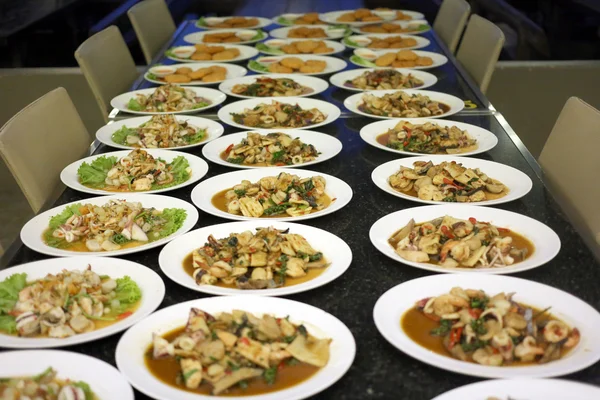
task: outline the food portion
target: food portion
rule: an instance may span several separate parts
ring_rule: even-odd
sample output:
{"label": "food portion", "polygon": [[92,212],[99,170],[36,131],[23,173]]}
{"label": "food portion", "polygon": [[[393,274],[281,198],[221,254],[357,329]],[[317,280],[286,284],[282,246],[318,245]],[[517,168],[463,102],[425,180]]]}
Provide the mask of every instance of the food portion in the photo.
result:
{"label": "food portion", "polygon": [[166,84],[155,89],[155,91],[149,95],[140,94],[140,93],[135,94],[135,98],[131,98],[127,104],[127,109],[132,111],[145,112],[164,113],[191,110],[203,108],[213,104],[210,100],[197,96],[196,91],[171,84]]}
{"label": "food portion", "polygon": [[331,339],[312,336],[304,325],[291,322],[288,317],[276,317],[268,314],[256,315],[240,310],[212,315],[197,308],[192,308],[186,325],[162,336],[155,333],[152,344],[146,354],[146,367],[160,380],[179,389],[199,394],[242,396],[278,391],[308,379],[320,369],[326,366],[329,360]]}
{"label": "food portion", "polygon": [[213,46],[202,44],[195,44],[196,50],[190,57],[191,60],[202,61],[229,61],[234,59],[240,56],[240,49],[233,47],[217,46]]}
{"label": "food portion", "polygon": [[412,218],[408,224],[396,232],[387,240],[399,256],[409,261],[416,262],[429,263],[446,268],[500,268],[512,265],[528,258],[533,252],[533,244],[521,235],[506,228],[498,227],[488,222],[479,221],[474,218],[465,220],[447,216],[416,224]]}
{"label": "food portion", "polygon": [[259,23],[259,19],[252,17],[242,17],[238,16],[226,18],[219,22],[214,24],[207,24],[203,17],[198,20],[198,25],[204,26],[208,26],[211,28],[223,28],[221,29],[229,28],[247,28],[256,27]]}
{"label": "food portion", "polygon": [[322,24],[326,24],[319,19],[319,14],[315,12],[303,14],[293,19],[281,17],[278,18],[278,22],[285,25],[307,25]]}
{"label": "food portion", "polygon": [[327,46],[325,42],[321,40],[302,40],[300,41],[292,41],[287,44],[280,47],[280,50],[287,54],[314,54],[329,53],[333,52],[333,48]]}
{"label": "food portion", "polygon": [[200,143],[207,138],[206,130],[192,125],[185,121],[177,120],[176,117],[170,114],[155,115],[148,121],[137,127],[129,127],[123,126],[112,134],[111,138],[115,143],[138,148],[168,148],[184,146]]}
{"label": "food portion", "polygon": [[360,30],[361,32],[370,33],[408,33],[424,31],[429,29],[428,25],[415,22],[416,23],[409,23],[403,27],[402,25],[393,23],[385,23],[374,25],[369,25],[361,27]]}
{"label": "food portion", "polygon": [[432,100],[428,96],[420,94],[409,94],[402,91],[385,94],[381,96],[368,93],[362,96],[362,103],[358,104],[358,109],[365,113],[384,117],[401,118],[413,118],[437,116],[447,113],[451,109],[448,105]]}
{"label": "food portion", "polygon": [[57,371],[49,367],[37,375],[25,377],[4,377],[0,379],[0,395],[3,400],[26,400],[30,399],[35,400],[99,400],[86,382],[66,380],[57,377]]}
{"label": "food portion", "polygon": [[242,113],[231,113],[234,122],[246,126],[254,128],[299,128],[314,125],[322,122],[327,119],[327,115],[316,108],[305,110],[297,104],[291,104],[283,103],[273,100],[271,104],[261,103],[251,109],[246,108]]}
{"label": "food portion", "polygon": [[268,63],[268,72],[273,73],[282,73],[286,74],[291,73],[298,73],[311,74],[323,72],[327,67],[327,62],[320,60],[303,60],[297,57],[284,57],[275,62]]}
{"label": "food portion", "polygon": [[453,287],[450,292],[438,296],[425,298],[417,302],[413,308],[405,313],[401,322],[402,328],[411,339],[430,350],[462,361],[471,362],[487,366],[515,366],[545,364],[562,358],[580,342],[580,331],[569,326],[549,313],[550,306],[542,311],[513,300],[514,293],[501,293],[491,296],[480,290]]}
{"label": "food portion", "polygon": [[140,202],[128,202],[124,200],[111,200],[102,206],[78,203],[68,206],[59,214],[51,218],[48,226],[43,235],[43,240],[48,246],[69,251],[86,252],[114,251],[126,248],[136,247],[162,239],[176,232],[183,224],[187,216],[185,209],[167,208],[161,211],[154,208],[144,208]]}
{"label": "food portion", "polygon": [[[384,38],[372,36],[367,36],[370,42],[366,46],[367,48],[378,49],[400,49],[404,48],[413,47],[417,45],[417,40],[411,37],[395,36],[386,37]],[[353,41],[352,37],[345,39],[348,43],[355,47],[363,47],[357,41]]]}
{"label": "food portion", "polygon": [[254,83],[248,84],[235,84],[231,90],[235,94],[254,97],[279,97],[302,96],[313,92],[312,88],[304,86],[289,78],[257,77]]}
{"label": "food portion", "polygon": [[460,163],[453,161],[449,162],[445,161],[436,165],[432,162],[416,161],[411,168],[401,166],[400,170],[388,178],[389,185],[395,190],[418,198],[422,200],[448,202],[478,202],[497,199],[506,195],[510,190],[501,182],[488,176],[477,168],[473,169],[467,168]]}
{"label": "food portion", "polygon": [[379,69],[372,71],[365,71],[360,75],[351,80],[347,80],[344,84],[346,87],[364,90],[377,90],[396,89],[415,88],[423,86],[424,82],[420,79],[411,74],[407,74],[391,69]]}
{"label": "food portion", "polygon": [[200,82],[207,83],[220,82],[225,80],[227,75],[227,68],[220,66],[212,66],[204,68],[199,68],[195,70],[189,67],[181,67],[176,70],[175,73],[167,75],[163,77],[159,77],[150,73],[147,77],[150,79],[170,83],[193,83]]}
{"label": "food portion", "polygon": [[323,28],[314,28],[302,26],[297,28],[293,28],[288,31],[288,38],[327,38],[328,36]]}
{"label": "food portion", "polygon": [[13,274],[0,283],[0,331],[6,334],[22,337],[39,338],[43,337],[64,338],[97,330],[120,321],[132,315],[138,305],[142,292],[136,283],[127,276],[115,279],[105,275],[98,275],[89,264],[86,270],[64,270],[57,274],[47,274],[43,279],[27,282],[27,273]]}
{"label": "food portion", "polygon": [[260,31],[255,31],[256,35],[249,39],[244,38],[242,35],[238,35],[238,32],[232,31],[227,32],[223,32],[205,33],[202,37],[202,42],[207,43],[237,43],[249,41],[259,40],[265,37],[265,33],[259,30]]}
{"label": "food portion", "polygon": [[375,14],[368,9],[361,8],[354,11],[345,13],[339,16],[336,21],[341,23],[354,22],[378,22],[383,20],[381,17]]}
{"label": "food portion", "polygon": [[429,57],[423,57],[410,50],[401,50],[396,53],[390,52],[378,57],[374,62],[377,67],[410,68],[429,66],[433,64],[433,59]]}

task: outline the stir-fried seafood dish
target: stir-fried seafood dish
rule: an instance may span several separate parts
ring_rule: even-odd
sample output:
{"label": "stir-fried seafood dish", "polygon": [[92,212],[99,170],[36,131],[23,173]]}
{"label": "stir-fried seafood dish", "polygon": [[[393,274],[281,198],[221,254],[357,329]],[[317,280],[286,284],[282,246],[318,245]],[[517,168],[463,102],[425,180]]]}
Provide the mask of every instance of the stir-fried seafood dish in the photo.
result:
{"label": "stir-fried seafood dish", "polygon": [[156,159],[145,150],[136,149],[120,159],[114,156],[100,156],[90,163],[82,163],[77,172],[80,183],[88,187],[110,191],[124,192],[157,190],[180,184],[188,180],[191,176],[191,169],[186,158],[182,156],[175,157],[170,164],[161,159]]}
{"label": "stir-fried seafood dish", "polygon": [[425,83],[420,79],[411,74],[404,74],[393,69],[378,69],[380,70],[366,71],[351,80],[347,80],[343,86],[365,90],[378,90],[395,89],[416,88],[421,86]]}
{"label": "stir-fried seafood dish", "polygon": [[365,113],[379,116],[395,118],[413,118],[437,116],[444,114],[451,109],[448,105],[432,100],[428,96],[420,94],[409,94],[402,91],[385,94],[378,96],[374,94],[367,93],[362,96],[362,103],[358,104],[358,109]]}
{"label": "stir-fried seafood dish", "polygon": [[497,227],[488,222],[479,221],[474,218],[466,220],[459,219],[447,216],[417,224],[412,218],[408,224],[393,234],[388,241],[398,255],[404,259],[414,262],[429,263],[447,268],[500,268],[512,265],[524,260],[533,253],[533,245],[526,238],[506,228]]}
{"label": "stir-fried seafood dish", "polygon": [[191,308],[186,326],[162,335],[154,334],[153,342],[147,353],[146,365],[153,374],[163,382],[189,392],[217,395],[225,394],[239,396],[277,391],[307,379],[328,363],[331,339],[312,336],[304,325],[291,322],[288,317],[277,317],[266,314],[259,316],[240,310],[213,315],[196,308]]}
{"label": "stir-fried seafood dish", "polygon": [[283,103],[273,100],[271,104],[261,103],[252,109],[246,109],[241,113],[231,113],[233,119],[236,123],[254,128],[299,128],[314,125],[322,122],[326,120],[327,116],[316,108],[305,110],[298,105]]}
{"label": "stir-fried seafood dish", "polygon": [[477,141],[466,131],[454,126],[449,127],[441,126],[435,123],[428,122],[424,124],[413,124],[407,121],[400,121],[397,125],[386,132],[376,137],[377,142],[392,149],[417,153],[428,154],[459,154],[477,149]]}
{"label": "stir-fried seafood dish", "polygon": [[237,84],[233,86],[232,91],[233,93],[246,96],[259,97],[285,97],[306,95],[313,92],[313,89],[302,85],[289,78],[257,77],[254,83],[248,84]]}
{"label": "stir-fried seafood dish", "polygon": [[332,201],[325,192],[326,180],[320,176],[303,178],[283,172],[276,176],[264,177],[255,183],[245,180],[232,188],[219,193],[213,197],[213,204],[218,208],[232,214],[240,214],[247,217],[282,217],[306,215],[326,208]]}
{"label": "stir-fried seafood dish", "polygon": [[425,30],[429,28],[428,25],[426,25],[415,22],[416,23],[411,23],[403,27],[399,24],[389,23],[384,23],[376,25],[369,25],[361,27],[360,30],[361,32],[372,33],[406,33],[417,32]]}
{"label": "stir-fried seafood dish", "polygon": [[148,78],[169,83],[182,83],[199,82],[208,83],[219,82],[225,80],[227,75],[227,69],[221,66],[209,66],[211,67],[201,68],[194,70],[188,67],[181,67],[176,70],[175,73],[162,77],[158,77],[152,74],[149,75]]}
{"label": "stir-fried seafood dish", "polygon": [[288,32],[288,38],[327,38],[328,36],[323,28],[314,28],[302,26],[297,28],[290,29]]}
{"label": "stir-fried seafood dish", "polygon": [[268,63],[268,71],[272,73],[303,73],[307,74],[323,72],[327,67],[327,62],[320,60],[303,60],[297,57],[284,57],[275,62]]}
{"label": "stir-fried seafood dish", "polygon": [[354,11],[345,13],[339,16],[335,21],[343,23],[348,22],[378,22],[383,20],[381,17],[373,13],[368,9],[361,8]]}
{"label": "stir-fried seafood dish", "polygon": [[428,66],[433,65],[433,58],[425,56],[420,56],[416,53],[410,50],[401,50],[397,52],[386,53],[378,57],[374,62],[377,67],[410,68]]}
{"label": "stir-fried seafood dish", "polygon": [[444,161],[436,166],[431,162],[418,161],[413,164],[413,168],[401,167],[399,171],[389,177],[388,181],[392,189],[417,197],[421,200],[451,202],[477,202],[496,199],[502,197],[508,193],[509,189],[501,182],[488,176],[477,168],[473,169],[464,167],[461,163]]}
{"label": "stir-fried seafood dish", "polygon": [[313,145],[304,143],[297,138],[292,138],[289,134],[278,132],[273,132],[263,135],[256,132],[248,132],[246,138],[236,145],[232,144],[221,154],[221,158],[233,164],[260,166],[280,166],[301,164],[315,160],[320,154]]}
{"label": "stir-fried seafood dish", "polygon": [[247,28],[257,26],[259,23],[259,19],[252,17],[246,17],[237,16],[233,17],[227,18],[217,23],[213,24],[207,24],[203,17],[198,20],[198,25],[205,26],[209,26],[212,28]]}
{"label": "stir-fried seafood dish", "polygon": [[333,52],[333,49],[327,46],[325,42],[321,40],[303,40],[299,41],[294,41],[280,47],[280,50],[287,54],[314,54],[329,53]]}
{"label": "stir-fried seafood dish", "polygon": [[314,12],[304,14],[292,19],[288,18],[279,17],[277,22],[287,25],[305,25],[324,24],[324,22],[319,19],[319,13]]}
{"label": "stir-fried seafood dish", "polygon": [[205,107],[211,104],[210,100],[197,96],[196,92],[192,90],[177,86],[177,85],[168,84],[158,87],[151,95],[135,94],[136,97],[130,99],[127,105],[127,109],[134,111],[145,112],[172,112],[197,109]]}
{"label": "stir-fried seafood dish", "polygon": [[51,218],[48,227],[43,236],[45,242],[48,246],[73,251],[88,252],[111,251],[138,246],[164,238],[176,232],[183,224],[186,218],[186,211],[182,209],[169,208],[162,210],[151,208],[144,208],[140,202],[129,202],[122,200],[111,200],[102,206],[78,203],[66,207],[62,213]]}
{"label": "stir-fried seafood dish", "polygon": [[184,146],[195,144],[201,142],[207,138],[206,130],[192,125],[185,120],[177,119],[173,114],[153,115],[150,120],[137,127],[132,127],[122,126],[122,128],[114,132],[111,137],[114,142],[118,144],[125,145],[137,148],[168,148]]}
{"label": "stir-fried seafood dish", "polygon": [[41,279],[27,283],[27,273],[14,274],[0,283],[0,330],[7,334],[16,335],[23,337],[41,337],[64,338],[106,327],[132,315],[142,295],[139,286],[127,276],[122,278],[114,279],[104,275],[98,275],[89,265],[86,270],[65,270],[55,275],[50,273]]}
{"label": "stir-fried seafood dish", "polygon": [[321,252],[314,249],[303,236],[271,228],[258,228],[254,234],[250,231],[239,233],[231,233],[228,237],[216,240],[211,234],[205,245],[192,253],[192,276],[198,285],[219,285],[235,287],[239,289],[269,289],[285,286],[296,278],[305,277],[311,269],[321,269],[327,267],[328,263]]}
{"label": "stir-fried seafood dish", "polygon": [[98,400],[88,384],[82,381],[73,381],[57,378],[57,371],[50,367],[38,375],[25,377],[6,377],[0,379],[0,395],[2,400]]}
{"label": "stir-fried seafood dish", "polygon": [[570,327],[550,314],[547,309],[539,310],[513,300],[514,293],[500,293],[491,297],[481,290],[465,289],[454,287],[450,292],[436,297],[427,297],[417,302],[414,308],[406,312],[402,319],[402,327],[409,337],[419,344],[435,352],[461,360],[488,366],[514,366],[532,364],[543,364],[560,359],[581,340],[579,329]]}

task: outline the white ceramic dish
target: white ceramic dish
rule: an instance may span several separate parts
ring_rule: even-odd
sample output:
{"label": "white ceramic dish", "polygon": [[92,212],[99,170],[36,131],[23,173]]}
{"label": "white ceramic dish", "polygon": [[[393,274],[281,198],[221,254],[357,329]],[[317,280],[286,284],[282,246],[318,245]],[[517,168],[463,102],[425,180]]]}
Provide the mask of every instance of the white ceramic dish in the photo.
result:
{"label": "white ceramic dish", "polygon": [[[426,20],[420,19],[421,20],[399,21],[384,21],[384,23],[393,24],[398,25],[403,28],[406,28],[410,26],[415,26],[415,30],[399,33],[400,34],[414,34],[412,35],[422,34],[428,32],[432,28]],[[367,35],[372,33],[366,32],[361,30],[366,26],[364,25],[362,26],[352,26],[351,29],[354,32],[360,35]],[[373,24],[373,23],[368,25],[380,25],[381,22]]]}
{"label": "white ceramic dish", "polygon": [[284,58],[292,58],[290,57],[298,58],[304,61],[311,60],[323,61],[328,63],[323,71],[314,73],[307,73],[295,72],[294,75],[324,75],[334,73],[342,70],[347,67],[347,63],[343,60],[339,58],[326,56],[306,54],[301,55],[268,56],[266,56],[257,58],[256,60],[251,60],[247,66],[251,71],[262,74],[276,74],[269,71],[268,68],[269,64],[277,62]]}
{"label": "white ceramic dish", "polygon": [[[316,54],[322,56],[336,54],[344,51],[346,47],[339,42],[330,40],[312,39],[286,39],[284,44],[289,44],[295,42],[309,40],[319,41],[323,41],[327,47],[331,48],[332,50],[328,52]],[[264,43],[260,43],[255,46],[260,52],[269,55],[282,55],[293,56],[299,54],[288,54],[279,48],[271,47],[267,45],[268,41]]]}
{"label": "white ceramic dish", "polygon": [[[337,73],[330,77],[330,83],[333,85],[346,90],[358,92],[364,92],[365,90],[349,86],[346,85],[346,81],[350,81],[366,72],[376,71],[376,68],[365,68],[363,69],[355,69]],[[422,71],[399,68],[391,68],[405,75],[411,75],[423,81],[423,85],[417,87],[419,90],[427,88],[436,84],[438,80],[436,76],[430,73]],[[394,89],[398,91],[403,89]]]}
{"label": "white ceramic dish", "polygon": [[[367,22],[360,21],[350,22],[342,21],[338,21],[338,18],[344,14],[352,13],[356,10],[341,10],[339,11],[335,11],[324,13],[319,14],[319,18],[323,21],[332,24],[343,24],[348,25],[354,27],[360,26],[371,25],[380,23],[391,22],[397,17],[394,14],[390,20],[386,20],[386,19],[378,21],[365,21]],[[413,19],[408,21],[416,20],[420,20],[424,18],[424,14],[417,12],[406,10],[389,10],[392,11],[400,11],[409,16]]]}
{"label": "white ceramic dish", "polygon": [[[235,58],[227,60],[220,60],[217,62],[228,63],[234,63],[246,60],[254,57],[258,54],[258,50],[251,46],[234,44],[224,43],[212,44],[208,43],[205,45],[214,46],[224,46],[226,50],[232,48],[237,48],[241,53]],[[200,60],[195,60],[191,59],[192,53],[187,57],[178,57],[172,53],[172,49],[167,50],[165,54],[168,59],[182,63],[213,63],[218,61],[216,60],[208,60],[204,61]]]}
{"label": "white ceramic dish", "polygon": [[[220,29],[218,33],[228,33],[232,32],[238,34],[245,31],[254,31],[257,35],[249,40],[244,40],[244,38],[239,42],[235,42],[235,44],[248,44],[255,43],[268,38],[269,34],[261,30],[255,29],[249,29],[241,28],[239,29]],[[208,34],[212,34],[216,32],[213,31],[199,31],[201,32],[196,32],[185,35],[183,39],[185,42],[193,44],[199,44],[203,43],[207,45],[226,45],[229,43],[219,43],[203,42],[204,36]]]}
{"label": "white ceramic dish", "polygon": [[[246,30],[250,29],[254,30],[262,28],[268,26],[273,22],[270,19],[262,17],[248,16],[243,16],[246,18],[255,18],[258,20],[258,24],[250,27],[238,28],[241,29]],[[212,26],[203,22],[204,18],[200,18],[202,19],[197,20],[195,26],[202,29],[215,30],[226,30],[231,28],[220,28]],[[223,16],[221,17],[212,17],[211,20],[217,23],[229,18],[239,17],[237,16]]]}
{"label": "white ceramic dish", "polygon": [[[384,50],[366,49],[363,48],[359,49],[355,49],[355,54],[350,57],[350,62],[355,65],[365,68],[389,68],[389,66],[385,67],[380,67],[376,65],[374,61],[371,61],[356,54],[357,51],[368,51],[374,53],[374,56],[377,58],[389,53],[397,53],[402,50],[407,50],[405,49],[382,49]],[[432,65],[423,66],[405,67],[406,69],[423,70],[432,69],[446,64],[448,61],[447,57],[441,54],[433,52],[420,50],[411,50],[419,56],[422,57],[428,57],[432,59]]]}
{"label": "white ceramic dish", "polygon": [[[264,75],[254,75],[233,79],[229,79],[219,85],[219,90],[228,95],[234,97],[250,99],[258,98],[255,96],[249,96],[231,92],[234,86],[240,84],[254,84],[258,78],[271,78],[275,79],[288,78],[293,80],[297,83],[312,89],[312,92],[294,97],[307,97],[316,95],[326,90],[330,85],[323,79],[312,76],[308,76],[300,74],[268,74]],[[285,98],[287,96],[281,96],[281,98]]]}
{"label": "white ceramic dish", "polygon": [[128,109],[127,105],[130,99],[135,98],[137,93],[147,96],[151,95],[157,89],[155,88],[143,89],[124,93],[113,98],[110,103],[112,107],[120,111],[131,114],[144,115],[178,114],[187,114],[198,113],[215,107],[224,102],[226,98],[226,95],[217,90],[208,88],[189,86],[180,86],[183,88],[191,90],[195,92],[197,96],[208,100],[212,103],[205,107],[196,109],[176,111],[172,112],[154,112],[136,111]]}
{"label": "white ceramic dish", "polygon": [[328,37],[320,38],[309,38],[314,40],[329,39],[341,39],[347,33],[345,29],[339,29],[334,25],[326,25],[317,24],[313,25],[298,25],[288,26],[280,28],[276,28],[269,33],[271,37],[281,39],[289,39],[288,34],[290,30],[300,27],[315,28],[320,28],[324,30]]}
{"label": "white ceramic dish", "polygon": [[[204,82],[200,80],[197,80],[185,83],[186,86],[202,86],[215,85],[230,79],[233,79],[245,76],[247,72],[246,68],[234,64],[218,63],[182,63],[180,64],[173,64],[168,66],[176,69],[182,67],[190,68],[194,71],[203,68],[207,68],[213,66],[219,66],[227,69],[226,78],[225,80],[212,82]],[[158,80],[152,77],[151,76],[150,72],[146,72],[143,77],[148,81],[160,85],[166,84],[166,82]]]}
{"label": "white ceramic dish", "polygon": [[[350,48],[354,49],[367,47],[366,41],[368,40],[370,43],[370,37],[378,38],[383,39],[391,37],[396,37],[400,36],[404,38],[410,38],[414,39],[417,43],[413,46],[409,47],[405,47],[401,49],[393,49],[397,51],[402,50],[410,50],[419,49],[428,46],[430,43],[429,39],[422,37],[414,35],[388,33],[390,34],[376,33],[369,34],[365,33],[360,35],[354,35],[346,37],[340,42]],[[363,40],[366,44],[360,44]],[[371,49],[374,50],[379,50],[377,49]],[[388,49],[382,49],[385,50],[390,50]]]}

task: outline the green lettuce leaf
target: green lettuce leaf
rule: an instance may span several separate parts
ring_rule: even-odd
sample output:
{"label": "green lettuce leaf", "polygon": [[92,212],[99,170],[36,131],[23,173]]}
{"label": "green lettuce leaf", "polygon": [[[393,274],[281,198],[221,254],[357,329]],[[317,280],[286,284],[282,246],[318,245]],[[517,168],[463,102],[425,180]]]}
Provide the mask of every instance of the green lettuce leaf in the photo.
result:
{"label": "green lettuce leaf", "polygon": [[137,136],[137,134],[136,130],[125,127],[127,126],[122,126],[121,128],[113,133],[111,137],[114,142],[119,144],[126,145],[127,143],[126,139],[128,135],[133,135]]}
{"label": "green lettuce leaf", "polygon": [[14,274],[0,282],[0,314],[5,314],[12,310],[18,299],[19,291],[23,289],[26,285],[27,274],[22,273],[20,274]]}
{"label": "green lettuce leaf", "polygon": [[135,111],[142,111],[142,106],[136,99],[132,98],[131,98],[127,104],[127,108],[130,110]]}
{"label": "green lettuce leaf", "polygon": [[360,66],[369,67],[367,68],[372,68],[376,67],[376,64],[363,58],[356,55],[354,55],[350,57],[350,61]]}
{"label": "green lettuce leaf", "polygon": [[204,17],[201,17],[197,20],[196,25],[196,26],[201,27],[206,27],[207,25],[205,21]]}
{"label": "green lettuce leaf", "polygon": [[78,169],[78,176],[80,181],[83,185],[95,187],[105,187],[105,181],[108,171],[114,166],[117,161],[117,157],[110,157],[102,156],[97,158],[89,164],[84,161]]}
{"label": "green lettuce leaf", "polygon": [[[161,185],[157,184],[156,182],[152,184],[152,189],[161,189],[170,187],[178,185],[186,181],[190,178],[190,174],[187,170],[189,167],[189,163],[187,159],[183,156],[179,156],[174,158],[172,162],[166,165],[171,166],[171,172],[174,176],[174,180],[169,184]],[[161,159],[159,160],[165,162],[165,161]]]}
{"label": "green lettuce leaf", "polygon": [[184,139],[188,144],[192,144],[200,142],[205,138],[206,134],[206,130],[204,129],[198,129],[195,134],[191,135],[189,134],[185,136],[184,135]]}
{"label": "green lettuce leaf", "polygon": [[261,40],[266,37],[266,33],[264,31],[260,30],[258,30],[257,33],[251,40]]}
{"label": "green lettuce leaf", "polygon": [[294,24],[293,20],[288,19],[281,17],[280,16],[277,20],[277,24],[278,23],[285,26],[289,26]]}
{"label": "green lettuce leaf", "polygon": [[14,334],[17,332],[16,325],[16,318],[10,315],[4,315],[0,316],[0,331],[2,331],[8,334]]}
{"label": "green lettuce leaf", "polygon": [[348,37],[346,37],[343,39],[343,43],[349,46],[356,47],[361,47],[360,45],[352,40]]}
{"label": "green lettuce leaf", "polygon": [[65,208],[60,214],[56,215],[50,219],[49,223],[49,227],[44,233],[44,239],[47,244],[52,247],[58,248],[62,248],[68,244],[64,239],[58,238],[53,237],[53,231],[57,229],[61,225],[65,223],[71,216],[76,215],[80,215],[80,211],[81,203],[77,203],[72,205]]}
{"label": "green lettuce leaf", "polygon": [[263,43],[259,43],[254,47],[260,51],[270,54],[274,54],[278,55],[285,54],[285,52],[277,48],[270,47],[268,46]]}
{"label": "green lettuce leaf", "polygon": [[85,395],[85,400],[92,400],[96,399],[96,397],[90,387],[88,383],[81,381],[80,381],[72,383],[74,384],[72,385],[80,388],[84,391]]}
{"label": "green lettuce leaf", "polygon": [[126,277],[116,279],[117,286],[115,290],[116,295],[114,299],[118,300],[120,303],[120,307],[117,309],[112,309],[111,313],[116,315],[120,314],[124,312],[142,298],[142,292],[136,282],[132,280],[129,276],[124,276]]}
{"label": "green lettuce leaf", "polygon": [[268,66],[259,62],[255,60],[251,60],[248,64],[248,67],[253,70],[255,71],[264,72],[269,72]]}
{"label": "green lettuce leaf", "polygon": [[151,240],[154,241],[168,236],[174,233],[179,229],[180,229],[184,222],[187,217],[187,212],[183,209],[166,208],[160,215],[160,218],[165,219],[167,222],[163,226],[161,230],[159,231],[157,236],[151,235]]}
{"label": "green lettuce leaf", "polygon": [[193,105],[192,109],[197,109],[206,107],[210,105],[210,103],[208,102],[200,102]]}

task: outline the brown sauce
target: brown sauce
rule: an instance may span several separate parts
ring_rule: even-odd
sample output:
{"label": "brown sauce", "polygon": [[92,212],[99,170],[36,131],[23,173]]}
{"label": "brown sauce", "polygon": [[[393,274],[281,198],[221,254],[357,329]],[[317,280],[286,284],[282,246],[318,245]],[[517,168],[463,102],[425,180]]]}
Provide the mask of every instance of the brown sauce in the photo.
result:
{"label": "brown sauce", "polygon": [[[500,193],[494,193],[488,192],[484,190],[486,197],[486,201],[488,201],[498,199],[503,197],[507,195],[509,191],[506,188],[506,190]],[[403,191],[395,189],[394,190],[398,191],[407,195],[418,198],[418,192],[413,188],[409,191]],[[471,202],[472,204],[476,204],[481,202]],[[454,204],[454,202],[452,202],[448,204]]]}
{"label": "brown sauce", "polygon": [[[378,143],[386,147],[390,144],[390,139],[391,135],[386,132],[377,136],[376,139],[377,143]],[[461,149],[453,149],[456,150],[461,150],[456,153],[452,153],[457,154],[464,153],[476,150],[479,146],[477,144],[473,144],[475,145],[459,148]],[[434,154],[452,154],[442,150],[441,152],[431,153]]]}

